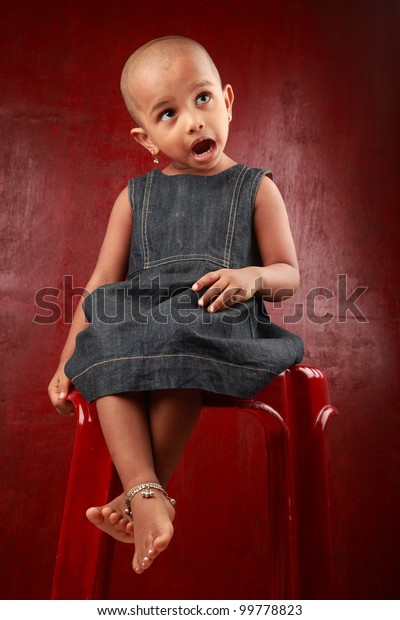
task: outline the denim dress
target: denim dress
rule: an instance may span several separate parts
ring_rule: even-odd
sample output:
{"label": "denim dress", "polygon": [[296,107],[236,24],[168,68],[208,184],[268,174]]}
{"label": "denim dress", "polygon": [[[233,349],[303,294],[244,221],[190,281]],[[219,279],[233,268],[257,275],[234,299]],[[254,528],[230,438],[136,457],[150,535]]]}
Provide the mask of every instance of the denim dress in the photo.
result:
{"label": "denim dress", "polygon": [[223,172],[210,176],[183,174],[169,177],[157,169],[130,181],[128,186],[130,203],[133,211],[133,225],[128,276],[125,281],[99,287],[86,297],[83,308],[90,325],[77,335],[75,352],[65,366],[66,375],[89,402],[106,395],[124,392],[177,388],[197,388],[213,392],[243,397],[252,397],[277,375],[303,358],[303,342],[299,337],[271,322],[262,299],[258,295],[216,313],[210,313],[196,303],[204,291],[192,291],[192,284],[206,273],[223,268],[240,268],[261,263],[253,228],[253,207],[258,187],[267,170],[250,168],[242,164],[237,164]]}

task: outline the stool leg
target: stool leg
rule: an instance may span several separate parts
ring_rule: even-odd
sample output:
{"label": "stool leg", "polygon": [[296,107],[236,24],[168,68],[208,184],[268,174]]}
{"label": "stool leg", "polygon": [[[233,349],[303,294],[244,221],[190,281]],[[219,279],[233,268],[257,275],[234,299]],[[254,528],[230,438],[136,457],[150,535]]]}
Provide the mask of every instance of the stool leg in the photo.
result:
{"label": "stool leg", "polygon": [[74,395],[72,399],[76,407],[78,420],[71,466],[54,574],[51,598],[61,600],[103,598],[103,591],[107,581],[107,567],[111,567],[111,556],[113,549],[113,540],[105,535],[88,521],[85,515],[86,509],[91,505],[104,504],[109,501],[118,481],[114,468],[99,425],[95,405],[88,405],[80,395]]}
{"label": "stool leg", "polygon": [[263,426],[265,435],[268,475],[267,501],[268,505],[268,519],[266,525],[267,544],[270,551],[271,564],[266,569],[266,579],[268,583],[268,598],[281,599],[298,599],[298,574],[297,545],[295,527],[295,505],[293,489],[290,437],[287,425],[280,414],[267,405],[259,402],[255,402],[246,411],[259,420]]}
{"label": "stool leg", "polygon": [[287,405],[287,420],[292,438],[291,446],[294,469],[295,494],[297,517],[297,532],[299,560],[299,594],[301,599],[331,599],[333,595],[332,570],[332,558],[330,526],[327,472],[325,431],[326,425],[331,416],[337,414],[336,410],[329,405],[329,393],[327,379],[321,371],[313,368],[298,366],[293,368],[285,374],[285,382]]}

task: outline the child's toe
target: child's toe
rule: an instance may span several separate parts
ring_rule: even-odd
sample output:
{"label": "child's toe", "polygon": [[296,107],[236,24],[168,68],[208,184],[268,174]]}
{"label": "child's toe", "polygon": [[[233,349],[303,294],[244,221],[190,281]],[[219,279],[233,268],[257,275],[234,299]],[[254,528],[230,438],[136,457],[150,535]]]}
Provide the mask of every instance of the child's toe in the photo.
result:
{"label": "child's toe", "polygon": [[126,523],[125,528],[125,532],[129,534],[133,534],[134,530],[133,521],[129,521],[129,519]]}
{"label": "child's toe", "polygon": [[144,569],[146,569],[151,565],[152,561],[152,559],[147,556],[145,556],[142,561],[141,563],[141,567]]}
{"label": "child's toe", "polygon": [[156,535],[153,542],[152,547],[156,553],[163,551],[167,548],[170,541],[172,537],[173,529],[171,526],[172,533],[168,527],[168,529]]}
{"label": "child's toe", "polygon": [[113,525],[115,525],[119,523],[122,518],[122,515],[116,511],[112,511],[114,512],[111,512],[108,518],[109,522]]}
{"label": "child's toe", "polygon": [[86,516],[90,522],[96,525],[102,524],[101,523],[105,520],[104,519],[101,509],[97,507],[90,507],[86,512]]}

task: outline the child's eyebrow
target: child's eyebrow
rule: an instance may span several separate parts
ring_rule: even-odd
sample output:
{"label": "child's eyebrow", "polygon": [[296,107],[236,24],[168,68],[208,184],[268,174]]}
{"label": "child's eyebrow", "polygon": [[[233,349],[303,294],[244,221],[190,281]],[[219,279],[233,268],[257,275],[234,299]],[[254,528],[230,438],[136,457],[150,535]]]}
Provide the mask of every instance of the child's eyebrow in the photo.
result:
{"label": "child's eyebrow", "polygon": [[168,105],[171,105],[172,98],[165,98],[156,103],[151,109],[150,111],[150,115],[151,115],[156,111]]}

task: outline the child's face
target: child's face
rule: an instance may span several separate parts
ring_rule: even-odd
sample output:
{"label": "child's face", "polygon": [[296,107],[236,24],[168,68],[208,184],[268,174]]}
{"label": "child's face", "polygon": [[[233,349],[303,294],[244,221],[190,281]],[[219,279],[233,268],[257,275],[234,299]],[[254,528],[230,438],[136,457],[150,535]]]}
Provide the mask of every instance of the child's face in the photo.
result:
{"label": "child's face", "polygon": [[228,136],[229,123],[233,98],[233,92],[230,84],[222,88],[218,77],[213,71],[206,57],[195,49],[188,54],[177,56],[169,66],[154,68],[136,80],[135,97],[139,105],[142,128],[132,130],[136,139],[152,153],[157,154],[160,150],[172,160],[172,165],[176,170],[203,173],[218,170],[225,157],[224,150]]}

